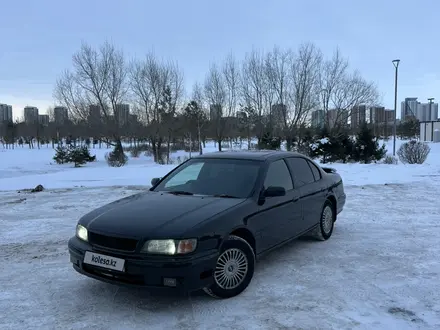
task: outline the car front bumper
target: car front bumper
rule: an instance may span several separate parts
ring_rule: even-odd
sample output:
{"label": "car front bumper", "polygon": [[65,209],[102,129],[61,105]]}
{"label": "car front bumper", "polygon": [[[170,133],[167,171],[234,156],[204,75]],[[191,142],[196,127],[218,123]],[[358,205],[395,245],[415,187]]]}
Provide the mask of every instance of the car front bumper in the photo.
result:
{"label": "car front bumper", "polygon": [[[68,245],[71,261],[75,270],[80,273],[89,277],[108,283],[128,286],[143,287],[151,289],[169,289],[180,293],[195,291],[208,286],[213,283],[213,279],[212,274],[215,267],[218,256],[218,251],[211,251],[189,257],[188,256],[175,258],[168,256],[147,256],[113,251],[102,248],[93,247],[92,245],[79,239],[75,236],[69,240]],[[97,266],[87,264],[83,262],[86,251],[102,254],[111,257],[121,258],[125,260],[125,268],[123,272],[104,268]]]}

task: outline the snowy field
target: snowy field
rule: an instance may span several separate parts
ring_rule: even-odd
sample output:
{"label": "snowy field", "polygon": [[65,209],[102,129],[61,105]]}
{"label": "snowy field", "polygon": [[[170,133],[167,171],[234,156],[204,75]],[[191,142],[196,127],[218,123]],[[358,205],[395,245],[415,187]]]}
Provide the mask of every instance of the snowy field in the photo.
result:
{"label": "snowy field", "polygon": [[[66,241],[73,235],[76,222],[81,215],[101,205],[139,191],[154,177],[163,175],[174,166],[156,166],[147,156],[129,160],[129,164],[122,168],[109,168],[102,157],[108,149],[95,149],[98,161],[81,168],[74,168],[70,165],[52,165],[53,149],[30,150],[22,149],[0,151],[0,260],[2,264],[0,275],[0,329],[250,329],[440,329],[440,245],[438,241],[440,234],[440,145],[431,145],[432,152],[424,165],[332,164],[343,176],[347,195],[347,203],[336,224],[332,238],[325,242],[299,240],[267,256],[258,264],[253,282],[242,295],[228,300],[214,300],[202,294],[195,294],[189,297],[172,297],[109,285],[77,274],[70,265]],[[36,194],[18,193],[18,189],[31,188],[41,183],[47,190]]]}

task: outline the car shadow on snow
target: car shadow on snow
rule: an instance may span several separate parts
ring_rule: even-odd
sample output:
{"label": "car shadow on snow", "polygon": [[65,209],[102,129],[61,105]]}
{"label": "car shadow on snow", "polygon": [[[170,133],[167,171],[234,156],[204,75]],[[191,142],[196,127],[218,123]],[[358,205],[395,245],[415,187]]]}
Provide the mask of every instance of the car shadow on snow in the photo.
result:
{"label": "car shadow on snow", "polygon": [[331,241],[319,242],[305,238],[295,240],[274,251],[270,252],[260,259],[256,266],[254,277],[248,288],[238,296],[224,300],[217,300],[200,291],[186,295],[165,291],[160,291],[119,286],[102,282],[82,276],[78,274],[66,282],[66,286],[59,288],[59,293],[73,290],[77,293],[69,297],[69,301],[56,308],[63,318],[69,318],[69,314],[88,321],[92,309],[94,317],[103,317],[108,318],[110,322],[120,322],[116,320],[130,319],[130,322],[143,323],[153,319],[163,323],[163,328],[170,328],[172,324],[178,328],[196,328],[208,320],[214,318],[217,325],[223,328],[247,329],[237,325],[237,317],[243,318],[244,314],[253,315],[254,322],[266,324],[268,328],[283,328],[273,317],[269,317],[267,313],[282,314],[290,315],[293,311],[308,313],[310,309],[316,307],[312,301],[295,304],[291,299],[300,299],[304,292],[304,274],[315,267],[322,267],[326,264],[328,255],[322,253],[340,245],[340,236],[335,233]]}

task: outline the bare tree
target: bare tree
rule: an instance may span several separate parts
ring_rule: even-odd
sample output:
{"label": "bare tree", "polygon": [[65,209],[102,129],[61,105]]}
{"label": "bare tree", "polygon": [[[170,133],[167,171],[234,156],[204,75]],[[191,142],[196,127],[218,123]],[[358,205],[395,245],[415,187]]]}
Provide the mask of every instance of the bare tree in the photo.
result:
{"label": "bare tree", "polygon": [[322,108],[326,113],[329,109],[332,95],[337,87],[344,78],[347,72],[348,66],[348,61],[344,58],[343,58],[339,49],[336,49],[331,59],[324,62],[321,68],[320,75],[320,92]]}
{"label": "bare tree", "polygon": [[[230,133],[235,122],[231,117],[234,117],[236,114],[237,106],[240,94],[239,92],[240,80],[240,68],[238,63],[234,57],[231,52],[226,58],[223,64],[222,71],[225,86],[226,94],[226,102],[224,112],[225,119],[224,117],[225,132]],[[231,148],[232,146],[232,139],[231,142]]]}
{"label": "bare tree", "polygon": [[221,144],[224,138],[225,129],[224,110],[228,105],[228,92],[224,78],[221,71],[215,64],[212,64],[205,79],[204,90],[206,99],[210,108],[210,122],[214,129],[216,142],[218,143],[218,151],[222,150]]}
{"label": "bare tree", "polygon": [[[266,102],[269,108],[269,127],[276,127],[280,124],[287,123],[287,109],[289,106],[289,96],[291,80],[290,77],[290,66],[292,59],[292,54],[291,50],[281,50],[279,47],[275,46],[272,51],[267,54],[265,62],[268,86],[268,90],[266,98]],[[281,115],[277,112],[275,117],[272,110],[275,103],[283,110]]]}
{"label": "bare tree", "polygon": [[372,82],[367,81],[360,76],[359,72],[355,71],[354,73],[348,74],[341,80],[341,84],[337,85],[332,96],[332,102],[336,111],[335,126],[338,128],[347,122],[348,119],[351,115],[355,107],[362,105],[376,105],[379,97],[377,86]]}
{"label": "bare tree", "polygon": [[74,54],[73,59],[73,71],[66,70],[57,81],[54,93],[55,98],[63,105],[67,107],[70,112],[74,117],[88,120],[90,115],[89,106],[94,105],[99,108],[102,125],[105,129],[102,133],[101,138],[112,138],[115,144],[115,151],[118,153],[123,153],[120,130],[119,129],[119,116],[116,115],[117,109],[117,105],[124,101],[127,93],[126,76],[127,72],[123,53],[108,42],[106,42],[97,50],[86,44],[82,45],[80,51]]}
{"label": "bare tree", "polygon": [[291,83],[289,96],[291,105],[288,114],[285,118],[285,134],[287,149],[290,150],[293,144],[294,139],[297,134],[296,130],[305,123],[310,112],[318,106],[319,102],[319,76],[322,57],[321,51],[313,44],[307,43],[300,46],[298,51],[291,63]]}
{"label": "bare tree", "polygon": [[153,54],[149,53],[144,60],[135,60],[130,63],[129,80],[131,91],[134,95],[135,102],[139,105],[139,109],[143,109],[142,113],[146,124],[150,124],[152,119],[150,116],[150,110],[151,106],[154,101],[154,94],[153,96],[154,89],[153,87],[160,83],[159,80],[159,71],[158,64]]}
{"label": "bare tree", "polygon": [[222,71],[224,79],[225,85],[226,95],[226,99],[225,116],[233,116],[235,112],[239,95],[238,90],[240,82],[240,76],[239,65],[231,53],[226,59],[223,65]]}
{"label": "bare tree", "polygon": [[343,58],[339,49],[337,49],[330,60],[325,61],[321,67],[320,76],[320,102],[325,115],[324,118],[326,127],[334,131],[338,131],[345,126],[352,112],[354,107],[364,104],[367,105],[373,105],[377,104],[379,98],[379,94],[376,86],[373,82],[369,82],[362,78],[359,72],[355,71],[352,73],[349,72],[349,64],[347,59]]}
{"label": "bare tree", "polygon": [[172,134],[176,111],[180,108],[180,103],[184,94],[183,73],[175,62],[165,62],[157,60],[153,53],[148,53],[144,60],[132,61],[130,68],[130,85],[137,104],[144,110],[146,124],[148,125],[149,137],[155,161],[159,161],[162,143],[167,139],[168,150],[167,155],[169,155],[170,140]]}
{"label": "bare tree", "polygon": [[260,140],[264,133],[264,129],[265,129],[263,120],[267,110],[265,106],[266,104],[266,95],[268,91],[267,71],[266,71],[264,54],[256,50],[252,50],[251,53],[247,54],[242,66],[242,80],[241,88],[243,101],[246,108],[251,109],[255,112],[257,135]]}
{"label": "bare tree", "polygon": [[[190,132],[193,125],[195,126],[197,134],[197,142],[199,150],[199,154],[201,155],[203,154],[202,141],[202,131],[207,121],[207,115],[206,108],[204,103],[203,94],[203,90],[201,85],[197,83],[193,84],[192,99],[185,109],[185,115],[189,123],[188,128],[189,126]],[[192,138],[189,139],[192,140]]]}
{"label": "bare tree", "polygon": [[163,136],[165,136],[167,144],[167,165],[170,160],[171,142],[175,133],[179,127],[179,119],[176,115],[179,108],[180,109],[182,97],[184,92],[183,85],[183,75],[176,63],[169,62],[166,66],[164,71],[165,75],[165,89],[163,90],[162,99],[160,107],[160,114],[159,118],[160,126],[164,131]]}

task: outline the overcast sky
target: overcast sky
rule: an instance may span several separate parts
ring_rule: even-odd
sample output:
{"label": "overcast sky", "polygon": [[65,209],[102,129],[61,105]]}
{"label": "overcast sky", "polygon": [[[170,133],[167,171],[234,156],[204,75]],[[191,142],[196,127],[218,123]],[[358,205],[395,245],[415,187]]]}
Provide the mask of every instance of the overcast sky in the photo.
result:
{"label": "overcast sky", "polygon": [[414,96],[425,102],[428,97],[440,98],[440,44],[439,34],[440,1],[432,0],[411,1],[407,0],[374,0],[364,1],[342,0],[233,0],[212,1],[208,0],[131,0],[127,1],[105,0],[84,0],[68,1],[42,0],[33,0],[2,1],[0,25],[0,103],[13,104],[14,117],[21,116],[23,107],[27,105],[38,106],[43,113],[53,102],[52,93],[55,80],[63,70],[70,67],[72,54],[79,49],[83,40],[96,47],[107,39],[123,49],[128,58],[141,57],[152,48],[159,57],[176,59],[184,70],[186,84],[189,90],[195,81],[202,81],[211,62],[222,60],[231,50],[239,59],[254,47],[269,50],[276,44],[281,47],[295,49],[302,42],[314,42],[329,57],[337,46],[345,57],[349,57],[351,68],[360,70],[364,77],[376,82],[383,97],[383,105],[393,109],[394,95],[394,68],[391,61],[396,58],[402,59],[399,69],[399,103],[405,97]]}

